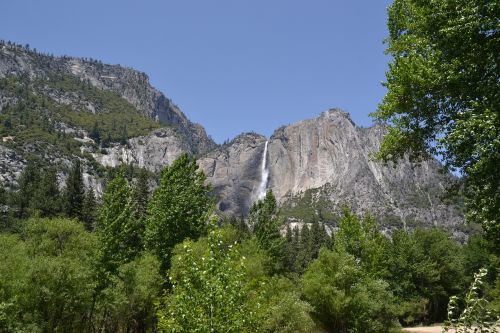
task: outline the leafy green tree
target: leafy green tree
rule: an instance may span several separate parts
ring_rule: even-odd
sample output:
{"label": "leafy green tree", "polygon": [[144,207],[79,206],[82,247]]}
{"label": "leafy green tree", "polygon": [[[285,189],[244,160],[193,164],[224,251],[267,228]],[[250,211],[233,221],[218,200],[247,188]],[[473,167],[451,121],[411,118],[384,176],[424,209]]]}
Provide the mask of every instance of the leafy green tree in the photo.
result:
{"label": "leafy green tree", "polygon": [[443,231],[438,229],[416,229],[413,234],[419,247],[423,251],[424,255],[430,259],[437,271],[438,280],[436,284],[427,287],[430,293],[428,296],[430,301],[429,306],[429,312],[430,320],[434,322],[439,322],[445,320],[447,306],[450,296],[458,294],[465,289],[464,264],[461,247],[455,241],[451,239],[450,235]]}
{"label": "leafy green tree", "polygon": [[85,189],[83,181],[81,164],[79,159],[76,159],[69,173],[64,192],[64,200],[66,215],[71,218],[76,218],[81,219],[82,215],[82,211],[85,194]]}
{"label": "leafy green tree", "polygon": [[500,7],[496,1],[472,0],[441,0],[437,1],[395,0],[388,9],[388,22],[389,34],[387,51],[392,57],[385,85],[388,91],[377,112],[373,114],[374,118],[392,125],[383,141],[378,156],[384,160],[394,160],[408,153],[413,157],[423,157],[440,154],[448,167],[460,170],[464,174],[467,217],[470,221],[480,222],[490,239],[498,246],[500,242],[500,174],[497,169],[500,163],[500,115],[498,111],[500,83],[498,49],[500,33],[499,17]]}
{"label": "leafy green tree", "polygon": [[401,310],[399,316],[402,323],[406,325],[420,323],[431,323],[444,320],[446,316],[446,307],[449,297],[458,293],[462,290],[464,280],[462,252],[459,246],[442,231],[435,229],[428,230],[416,230],[411,233],[400,230],[393,233],[390,244],[386,247],[384,277],[389,283]]}
{"label": "leafy green tree", "polygon": [[163,305],[158,312],[158,327],[161,332],[256,332],[256,319],[253,311],[246,301],[247,296],[244,291],[244,261],[233,246],[226,247],[222,240],[221,232],[213,226],[208,235],[208,247],[199,256],[194,252],[192,240],[184,242],[179,254],[174,257],[169,277],[173,292],[167,294],[163,301]]}
{"label": "leafy green tree", "polygon": [[14,332],[25,325],[19,321],[22,314],[22,308],[18,301],[24,288],[29,276],[28,272],[30,268],[30,261],[26,253],[25,244],[19,239],[18,235],[1,233],[0,236],[0,255],[1,259],[0,270],[0,332]]}
{"label": "leafy green tree", "polygon": [[105,192],[103,196],[103,202],[98,214],[97,227],[97,231],[101,242],[102,252],[102,256],[101,260],[106,271],[114,273],[119,266],[132,260],[144,249],[140,225],[134,217],[135,206],[132,197],[132,189],[122,172],[118,172],[112,180],[108,184]]}
{"label": "leafy green tree", "polygon": [[149,177],[147,169],[140,169],[134,188],[133,194],[133,198],[136,204],[136,215],[139,220],[145,219],[146,217],[150,194],[149,183]]}
{"label": "leafy green tree", "polygon": [[133,260],[120,266],[117,270],[115,275],[111,276],[110,282],[100,295],[98,301],[95,306],[95,314],[92,321],[91,331],[116,332],[156,332],[156,303],[160,294],[163,279],[159,273],[159,264],[158,260],[154,254],[143,252]]}
{"label": "leafy green tree", "polygon": [[92,302],[92,293],[95,282],[93,272],[94,262],[96,255],[97,241],[94,235],[85,232],[80,224],[70,220],[60,219],[31,219],[26,223],[22,232],[22,240],[16,236],[1,235],[0,256],[2,260],[0,267],[0,305],[8,313],[10,323],[0,321],[0,325],[9,325],[11,330],[6,331],[25,332],[81,332],[85,330],[85,321]]}
{"label": "leafy green tree", "polygon": [[391,289],[395,296],[400,308],[398,316],[403,325],[409,325],[416,324],[429,321],[428,308],[433,286],[438,284],[439,279],[436,264],[427,256],[411,234],[402,230],[395,230],[392,235],[390,244],[387,248],[386,252],[385,267],[386,265],[385,279],[389,282]]}
{"label": "leafy green tree", "polygon": [[353,256],[345,252],[338,252],[322,249],[317,260],[311,263],[302,278],[303,293],[314,309],[313,314],[318,321],[327,329],[333,332],[388,332],[394,325],[396,317],[396,311],[393,305],[393,297],[386,282],[382,280],[375,279],[364,273],[361,267]]}
{"label": "leafy green tree", "polygon": [[483,281],[488,285],[494,284],[495,280],[498,276],[500,271],[500,260],[496,255],[492,254],[492,244],[480,234],[470,236],[463,248],[464,266],[464,275],[466,279],[466,283],[470,285],[474,279],[474,275],[482,268],[487,268],[488,274]]}
{"label": "leafy green tree", "polygon": [[295,282],[283,277],[278,276],[274,276],[270,278],[262,278],[258,297],[256,299],[260,304],[256,315],[259,320],[261,331],[272,333],[304,333],[314,331],[315,325],[310,315],[313,310],[312,306],[307,302],[301,298],[300,291]]}
{"label": "leafy green tree", "polygon": [[271,260],[267,252],[261,249],[255,237],[245,237],[241,243],[235,242],[239,236],[239,232],[229,225],[219,229],[212,223],[208,237],[203,237],[195,242],[188,240],[176,246],[169,276],[174,283],[172,289],[168,291],[158,312],[160,330],[172,332],[184,331],[217,332],[279,332],[283,333],[302,332],[310,332],[314,325],[309,313],[312,309],[308,303],[300,299],[300,293],[296,283],[277,275],[270,277],[267,262]]}
{"label": "leafy green tree", "polygon": [[345,208],[340,221],[339,229],[335,236],[335,251],[345,251],[355,257],[361,264],[366,271],[373,275],[380,276],[383,268],[383,261],[386,239],[378,230],[374,220],[371,216],[367,215],[361,220],[353,213]]}
{"label": "leafy green tree", "polygon": [[195,159],[184,153],[173,162],[171,166],[167,166],[162,172],[160,184],[153,194],[148,206],[146,228],[146,240],[148,248],[155,252],[161,263],[161,272],[164,273],[170,266],[171,253],[175,245],[187,238],[195,239],[204,234],[208,218],[212,210],[213,200],[209,195],[210,187],[204,184],[206,178],[202,171],[199,171]]}
{"label": "leafy green tree", "polygon": [[285,241],[282,236],[280,231],[282,222],[278,215],[278,211],[276,199],[271,190],[268,190],[263,200],[260,200],[255,203],[250,210],[248,219],[248,223],[253,227],[253,232],[261,247],[267,251],[273,259],[273,269],[276,273],[282,271],[284,267],[284,251]]}

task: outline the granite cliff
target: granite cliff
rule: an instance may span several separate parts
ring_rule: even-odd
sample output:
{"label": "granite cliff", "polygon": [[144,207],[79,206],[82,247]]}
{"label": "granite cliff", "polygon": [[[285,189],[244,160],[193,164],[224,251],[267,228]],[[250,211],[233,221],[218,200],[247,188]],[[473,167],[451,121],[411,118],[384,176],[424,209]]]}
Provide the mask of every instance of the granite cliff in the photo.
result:
{"label": "granite cliff", "polygon": [[324,112],[317,117],[277,129],[270,138],[254,133],[241,134],[230,142],[220,146],[214,143],[201,126],[191,122],[172,101],[150,85],[146,74],[118,65],[108,65],[96,60],[45,55],[11,43],[0,42],[0,180],[13,188],[29,156],[35,155],[49,164],[58,166],[61,184],[75,157],[83,162],[87,186],[94,188],[98,195],[103,192],[103,168],[127,164],[158,171],[184,152],[194,155],[217,196],[217,208],[224,214],[246,215],[258,196],[263,183],[262,168],[264,149],[267,143],[265,170],[268,175],[264,187],[272,190],[281,204],[283,214],[291,220],[308,221],[315,219],[335,224],[342,207],[347,206],[359,213],[369,211],[387,227],[440,224],[454,229],[463,221],[459,201],[444,198],[445,188],[457,179],[443,171],[440,163],[434,160],[413,163],[406,159],[395,165],[383,165],[370,157],[379,147],[385,128],[378,125],[368,128],[357,127],[346,113],[336,109]]}
{"label": "granite cliff", "polygon": [[228,213],[245,215],[251,205],[256,199],[258,187],[262,180],[259,165],[263,158],[265,142],[268,141],[267,164],[269,175],[267,188],[272,190],[283,206],[284,215],[305,220],[312,218],[334,222],[344,205],[359,213],[370,212],[389,226],[402,226],[406,224],[440,225],[455,226],[463,221],[458,202],[444,199],[446,186],[457,180],[445,172],[436,160],[413,163],[406,159],[394,165],[385,165],[373,160],[372,154],[377,151],[384,133],[384,128],[378,125],[368,128],[362,128],[355,125],[347,113],[334,109],[323,113],[315,118],[277,129],[269,139],[255,134],[242,135],[230,143],[217,149],[199,161],[220,198],[219,209]]}

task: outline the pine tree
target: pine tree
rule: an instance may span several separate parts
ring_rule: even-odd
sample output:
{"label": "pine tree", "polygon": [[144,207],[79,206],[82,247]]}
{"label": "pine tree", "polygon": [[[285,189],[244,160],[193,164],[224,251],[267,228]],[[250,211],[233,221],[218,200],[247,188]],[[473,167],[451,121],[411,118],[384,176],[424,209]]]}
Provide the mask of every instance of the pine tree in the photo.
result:
{"label": "pine tree", "polygon": [[286,270],[290,272],[294,272],[295,270],[295,261],[297,254],[297,248],[295,243],[294,232],[291,228],[289,223],[288,225],[287,223],[285,238],[285,266]]}
{"label": "pine tree", "polygon": [[76,159],[75,163],[69,173],[64,194],[64,200],[66,215],[71,218],[75,218],[82,219],[82,213],[83,203],[85,195],[85,190],[82,175],[82,170],[81,165],[79,159]]}
{"label": "pine tree", "polygon": [[300,239],[300,230],[298,226],[293,227],[293,250],[294,256],[291,260],[293,265],[293,272],[298,273],[302,272],[301,271],[298,260],[296,259],[298,258],[301,247]]}
{"label": "pine tree", "polygon": [[170,267],[171,253],[175,245],[187,238],[195,239],[205,233],[207,220],[212,210],[213,200],[209,195],[210,187],[204,184],[206,178],[204,173],[200,171],[195,159],[184,154],[163,170],[160,184],[153,194],[148,207],[148,216],[146,224],[146,239],[148,247],[155,252],[161,263],[161,270],[163,274]]}
{"label": "pine tree", "polygon": [[92,129],[89,134],[89,138],[90,138],[98,145],[99,145],[101,140],[100,131],[98,127],[98,125],[97,121],[96,121]]}
{"label": "pine tree", "polygon": [[246,222],[242,217],[237,217],[233,215],[227,218],[224,218],[223,223],[224,224],[228,224],[235,228],[235,231],[236,229],[238,235],[238,239],[242,239],[247,237],[250,233],[250,231]]}
{"label": "pine tree", "polygon": [[14,200],[18,210],[16,214],[18,218],[25,218],[29,217],[30,213],[30,208],[32,199],[40,181],[40,165],[39,161],[35,157],[29,158],[26,166],[23,170],[19,179],[19,190],[16,195]]}
{"label": "pine tree", "polygon": [[316,259],[318,255],[319,251],[319,250],[323,245],[323,236],[321,233],[321,229],[319,224],[317,220],[315,219],[314,218],[311,228],[311,235],[310,233],[311,241],[311,259]]}
{"label": "pine tree", "polygon": [[82,214],[81,218],[86,230],[90,231],[94,229],[96,220],[97,203],[95,197],[93,189],[90,189],[86,192],[85,196],[82,209]]}
{"label": "pine tree", "polygon": [[308,266],[312,258],[312,239],[310,229],[308,225],[304,224],[300,231],[300,235],[299,250],[297,256],[296,266],[299,273],[302,273]]}
{"label": "pine tree", "polygon": [[34,193],[31,205],[34,212],[41,217],[54,217],[60,214],[62,210],[60,193],[57,181],[57,174],[55,169],[51,168],[42,172],[40,183],[39,184]]}
{"label": "pine tree", "polygon": [[281,235],[280,230],[282,224],[278,214],[277,203],[272,191],[268,190],[264,199],[256,202],[251,208],[248,220],[250,225],[253,226],[253,231],[261,247],[268,252],[272,259],[274,266],[270,269],[274,272],[279,272],[284,268],[285,262],[285,241]]}

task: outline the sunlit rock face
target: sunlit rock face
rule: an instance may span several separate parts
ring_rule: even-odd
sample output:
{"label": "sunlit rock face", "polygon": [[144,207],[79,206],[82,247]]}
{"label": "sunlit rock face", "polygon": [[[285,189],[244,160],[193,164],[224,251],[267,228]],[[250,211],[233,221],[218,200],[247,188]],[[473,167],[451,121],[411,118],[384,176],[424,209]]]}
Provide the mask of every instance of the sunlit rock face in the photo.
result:
{"label": "sunlit rock face", "polygon": [[170,164],[183,153],[189,152],[189,145],[178,137],[174,131],[170,128],[164,128],[155,131],[148,135],[136,137],[128,140],[127,145],[115,144],[99,152],[92,153],[93,158],[104,166],[115,167],[124,163],[133,165],[153,171],[159,171],[166,166]]}
{"label": "sunlit rock face", "polygon": [[[451,176],[443,173],[440,164],[434,160],[422,162],[418,164],[411,163],[406,159],[395,165],[385,165],[373,160],[372,154],[377,151],[384,133],[384,128],[378,125],[368,128],[362,128],[355,125],[347,113],[334,109],[322,113],[316,118],[302,121],[276,130],[269,140],[266,165],[269,172],[267,188],[272,190],[281,203],[300,199],[306,190],[314,190],[313,200],[327,201],[331,210],[339,212],[344,205],[359,213],[369,211],[377,217],[388,216],[399,218],[403,224],[407,221],[419,221],[426,225],[440,224],[451,225],[459,224],[463,219],[457,207],[441,200],[446,185],[453,180]],[[222,211],[244,215],[256,198],[256,191],[261,181],[261,165],[266,138],[254,134],[240,137],[199,161],[220,198],[219,205]]]}

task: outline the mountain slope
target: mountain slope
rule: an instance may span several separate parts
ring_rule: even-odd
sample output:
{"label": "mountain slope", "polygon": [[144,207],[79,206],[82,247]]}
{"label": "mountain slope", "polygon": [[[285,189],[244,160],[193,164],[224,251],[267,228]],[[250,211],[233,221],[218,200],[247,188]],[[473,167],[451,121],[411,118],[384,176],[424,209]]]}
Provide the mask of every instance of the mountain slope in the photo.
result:
{"label": "mountain slope", "polygon": [[[27,78],[32,82],[37,80],[56,81],[76,81],[97,89],[112,92],[122,98],[136,109],[138,113],[162,124],[174,127],[189,145],[192,152],[196,154],[203,154],[213,149],[216,145],[208,136],[202,126],[189,121],[176,105],[161,93],[150,85],[147,75],[135,70],[117,65],[108,65],[95,60],[85,60],[80,58],[64,57],[55,57],[33,52],[18,46],[0,43],[0,78],[11,77],[22,77]],[[91,100],[86,99],[79,92],[82,88],[73,82],[69,83],[52,84],[40,85],[37,90],[42,94],[47,96],[60,103],[71,105],[77,109],[94,113],[102,113],[107,111]]]}
{"label": "mountain slope", "polygon": [[144,73],[117,65],[107,65],[95,60],[66,57],[55,57],[39,53],[11,43],[0,42],[0,136],[2,140],[0,159],[0,179],[7,184],[14,184],[29,155],[37,156],[46,163],[58,166],[61,180],[74,157],[78,157],[83,163],[88,184],[101,185],[102,166],[114,166],[124,163],[131,163],[157,170],[170,163],[183,152],[195,155],[204,154],[217,146],[201,126],[193,123],[164,95],[149,84],[148,78]]}

